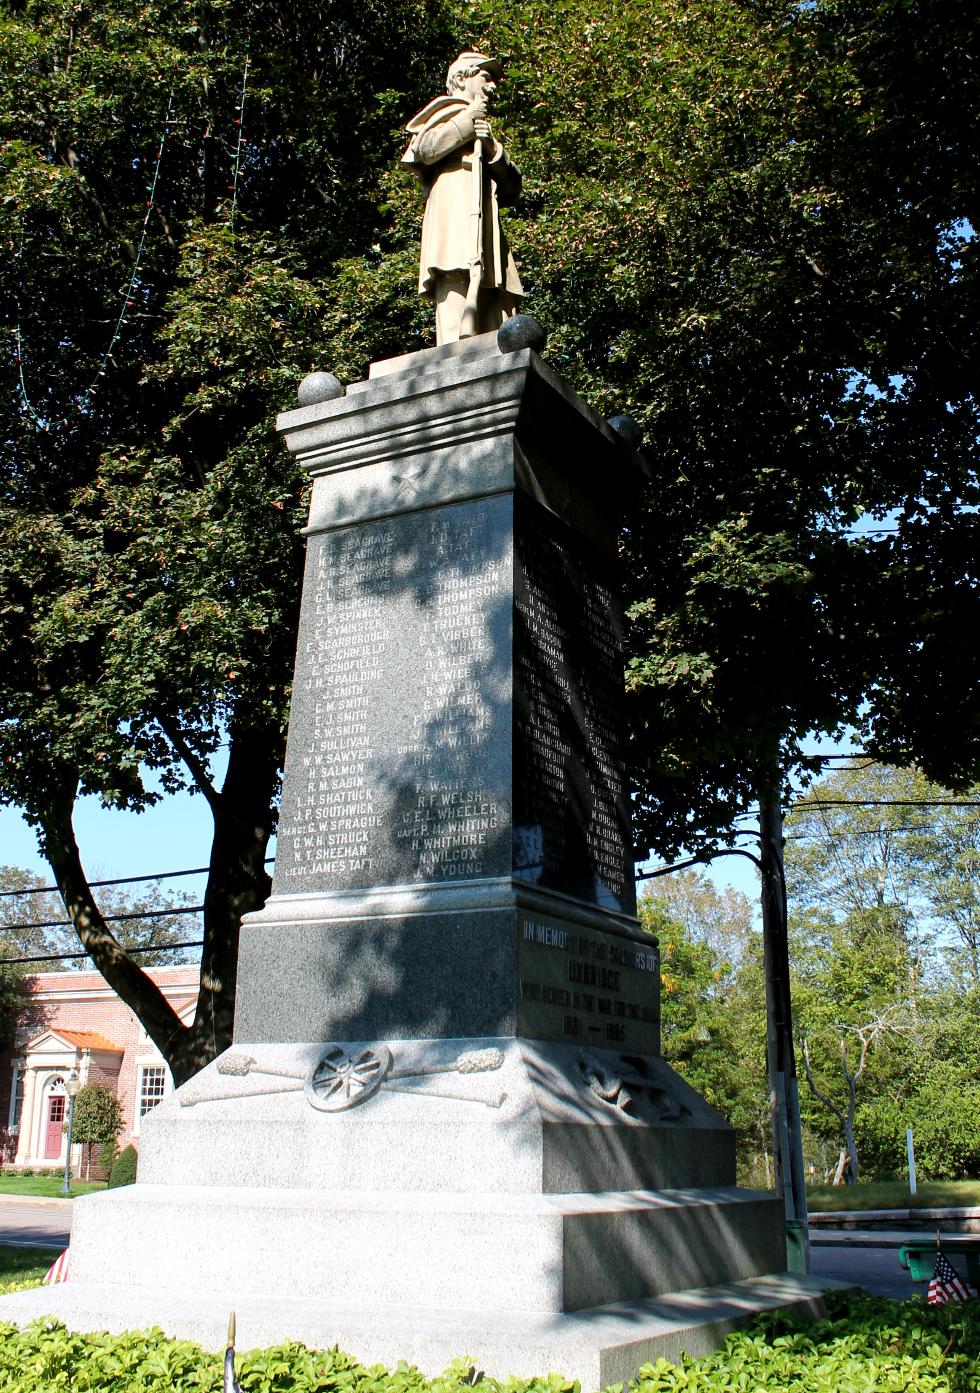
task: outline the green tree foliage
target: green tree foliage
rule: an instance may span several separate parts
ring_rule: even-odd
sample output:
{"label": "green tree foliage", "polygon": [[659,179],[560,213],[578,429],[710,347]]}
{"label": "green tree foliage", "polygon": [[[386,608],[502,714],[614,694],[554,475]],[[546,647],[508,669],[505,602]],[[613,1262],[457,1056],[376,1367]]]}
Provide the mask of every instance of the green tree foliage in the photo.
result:
{"label": "green tree foliage", "polygon": [[638,902],[641,925],[659,939],[661,960],[662,1053],[664,1058],[735,1127],[740,1172],[747,1178],[755,1175],[769,1147],[768,1091],[765,1080],[765,1023],[760,936],[753,928],[751,908],[747,897],[732,889],[720,893],[703,873],[687,872],[652,880]]}
{"label": "green tree foliage", "polygon": [[73,1141],[85,1144],[87,1148],[87,1166],[86,1179],[90,1178],[92,1151],[94,1145],[114,1144],[123,1125],[121,1104],[112,1090],[102,1085],[94,1084],[81,1088],[74,1101],[72,1124]]}
{"label": "green tree foliage", "polygon": [[[813,4],[643,1],[598,13],[582,0],[521,4],[492,0],[478,12],[485,43],[509,55],[505,118],[527,186],[512,239],[533,294],[529,304],[552,331],[548,354],[605,414],[626,408],[644,425],[656,480],[630,528],[626,549],[632,620],[630,681],[640,844],[668,857],[732,825],[732,817],[795,765],[810,729],[833,730],[863,710],[867,736],[903,762],[917,754],[933,774],[956,784],[975,775],[980,748],[975,657],[960,641],[977,624],[976,529],[978,418],[972,355],[977,296],[978,81],[968,17],[936,2],[910,7],[897,0],[818,0]],[[853,537],[855,523],[885,517],[895,534]]]}
{"label": "green tree foliage", "polygon": [[[229,1038],[239,919],[268,893],[263,857],[274,817],[298,599],[300,489],[269,425],[309,366],[360,376],[369,358],[422,346],[430,328],[412,293],[420,193],[397,167],[398,125],[439,89],[447,55],[476,42],[503,54],[509,66],[499,118],[527,181],[510,230],[533,310],[551,330],[549,355],[604,415],[626,408],[644,425],[656,479],[630,522],[625,559],[632,618],[630,680],[639,844],[667,856],[730,834],[733,816],[798,765],[806,733],[864,715],[868,740],[954,784],[974,776],[980,744],[974,652],[960,638],[976,627],[976,400],[977,79],[968,11],[892,0],[643,0],[599,13],[585,0],[457,0],[447,19],[436,0],[256,4],[104,1],[80,8],[63,0],[0,4],[0,228],[9,252],[0,269],[10,361],[4,380],[2,520],[9,541],[0,565],[0,795],[28,809],[84,945],[165,1053],[179,1082]],[[184,1028],[109,932],[77,855],[70,813],[79,788],[135,809],[156,797],[147,768],[169,789],[189,785],[208,801],[215,823],[201,999],[194,1027]],[[868,516],[897,529],[884,537],[849,535]],[[245,124],[237,127],[248,53]]]}
{"label": "green tree foliage", "polygon": [[944,1179],[977,1175],[980,1167],[980,1055],[974,1034],[978,997],[974,965],[977,883],[970,873],[980,819],[974,790],[959,800],[918,772],[873,765],[842,771],[814,786],[798,803],[787,821],[787,873],[794,912],[791,936],[797,1026],[810,1058],[812,1087],[804,1096],[804,1115],[812,1130],[852,1152],[851,1171],[859,1164],[881,1177],[903,1170],[906,1126],[917,1137],[917,1161],[923,1178]]}
{"label": "green tree foliage", "polygon": [[113,1092],[105,1086],[96,1084],[82,1087],[75,1098],[73,1128],[75,1142],[99,1143],[115,1140],[123,1126],[121,1105]]}
{"label": "green tree foliage", "polygon": [[[230,1038],[240,918],[269,893],[263,857],[274,822],[297,615],[303,511],[300,485],[269,427],[303,373],[320,361],[327,308],[343,300],[342,258],[367,255],[378,234],[383,176],[395,152],[390,126],[420,101],[446,47],[436,0],[369,0],[356,13],[333,1],[242,5],[216,0],[196,6],[107,0],[91,5],[32,0],[0,5],[0,228],[7,251],[0,270],[8,365],[2,376],[4,468],[0,507],[6,542],[0,565],[0,631],[5,657],[0,683],[0,798],[20,804],[36,827],[77,934],[101,971],[137,1014],[181,1081]],[[105,919],[107,901],[88,884],[70,822],[77,793],[95,793],[111,806],[140,809],[163,793],[187,786],[206,799],[214,819],[200,1000],[194,1027],[184,1027]]]}
{"label": "green tree foliage", "polygon": [[[45,889],[43,880],[20,867],[0,866],[0,956],[6,959],[29,958],[52,959],[21,965],[21,970],[31,972],[91,969],[92,963],[86,958],[63,959],[60,954],[77,954],[80,950],[77,938],[59,895]],[[139,949],[138,960],[143,967],[187,961],[188,951],[157,946],[200,938],[199,916],[181,910],[193,903],[193,897],[157,882],[146,882],[139,891],[128,886],[98,885],[99,906],[120,945],[126,949]]]}

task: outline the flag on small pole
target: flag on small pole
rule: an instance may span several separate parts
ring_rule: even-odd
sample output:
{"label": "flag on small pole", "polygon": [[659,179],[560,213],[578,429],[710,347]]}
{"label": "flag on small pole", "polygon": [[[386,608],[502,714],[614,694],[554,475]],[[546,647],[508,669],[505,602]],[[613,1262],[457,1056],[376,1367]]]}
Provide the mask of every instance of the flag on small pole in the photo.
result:
{"label": "flag on small pole", "polygon": [[937,1232],[937,1258],[932,1277],[929,1284],[927,1298],[928,1304],[943,1304],[953,1302],[962,1302],[975,1297],[976,1293],[970,1285],[963,1280],[942,1251],[940,1234]]}
{"label": "flag on small pole", "polygon": [[57,1284],[67,1281],[69,1250],[66,1248],[51,1266],[43,1280],[43,1284]]}

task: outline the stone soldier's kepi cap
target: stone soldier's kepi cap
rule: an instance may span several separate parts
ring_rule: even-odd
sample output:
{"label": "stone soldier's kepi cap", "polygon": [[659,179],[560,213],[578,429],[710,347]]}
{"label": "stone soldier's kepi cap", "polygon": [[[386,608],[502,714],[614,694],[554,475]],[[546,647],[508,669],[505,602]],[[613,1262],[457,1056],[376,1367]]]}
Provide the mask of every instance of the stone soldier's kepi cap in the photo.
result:
{"label": "stone soldier's kepi cap", "polygon": [[501,78],[503,70],[502,65],[499,61],[479,52],[473,51],[467,51],[460,54],[458,58],[451,64],[447,72],[447,90],[451,90],[451,84],[454,76],[458,73],[474,67],[484,69],[495,79]]}

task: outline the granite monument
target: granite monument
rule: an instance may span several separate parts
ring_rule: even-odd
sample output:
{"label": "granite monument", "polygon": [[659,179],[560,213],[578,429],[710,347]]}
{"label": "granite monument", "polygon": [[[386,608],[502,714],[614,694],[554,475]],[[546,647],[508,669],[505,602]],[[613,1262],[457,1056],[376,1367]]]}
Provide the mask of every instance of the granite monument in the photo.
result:
{"label": "granite monument", "polygon": [[[624,507],[644,476],[634,432],[603,422],[540,355],[541,331],[521,315],[499,328],[372,365],[367,379],[343,389],[329,373],[309,378],[278,427],[312,483],[305,575],[273,893],[242,930],[233,1046],[144,1119],[137,1185],[76,1201],[66,1286],[0,1298],[0,1318],[26,1319],[49,1310],[77,1328],[123,1329],[153,1323],[221,1349],[229,1306],[250,1346],[290,1338],[344,1347],[368,1362],[407,1359],[433,1373],[464,1353],[494,1376],[562,1371],[592,1390],[631,1376],[646,1359],[712,1348],[733,1325],[766,1307],[819,1308],[821,1283],[787,1272],[781,1201],[736,1187],[732,1128],[661,1059],[658,945],[637,924],[623,749],[622,664],[616,545]],[[467,53],[454,66],[462,93],[448,121],[469,142],[490,142],[477,111],[496,65]],[[418,157],[426,159],[425,133],[448,124],[436,115],[418,125]],[[422,255],[437,271],[458,258]],[[486,168],[508,168],[495,144]]]}

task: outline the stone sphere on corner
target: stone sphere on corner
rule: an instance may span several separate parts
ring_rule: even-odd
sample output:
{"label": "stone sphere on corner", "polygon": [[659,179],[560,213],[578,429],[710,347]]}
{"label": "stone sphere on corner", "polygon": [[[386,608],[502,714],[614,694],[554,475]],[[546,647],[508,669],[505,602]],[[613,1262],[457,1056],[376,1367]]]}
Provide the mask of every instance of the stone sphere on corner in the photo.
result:
{"label": "stone sphere on corner", "polygon": [[313,371],[300,382],[297,392],[297,402],[300,407],[314,405],[336,399],[344,395],[344,387],[334,374],[324,371]]}
{"label": "stone sphere on corner", "polygon": [[629,446],[636,451],[642,447],[644,433],[639,424],[631,417],[625,414],[619,414],[609,418],[607,423],[616,434]]}
{"label": "stone sphere on corner", "polygon": [[507,319],[497,332],[497,343],[501,352],[510,353],[525,349],[530,349],[539,354],[543,351],[547,338],[546,332],[538,320],[531,315],[517,314]]}

